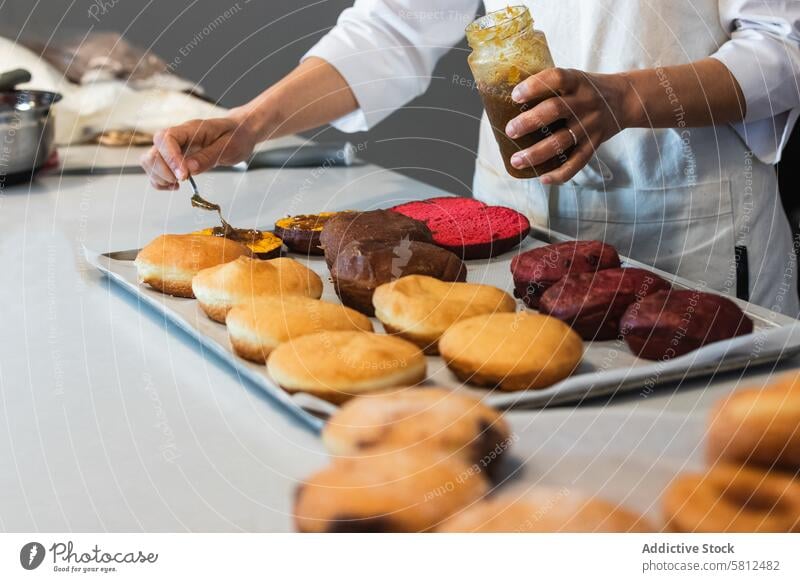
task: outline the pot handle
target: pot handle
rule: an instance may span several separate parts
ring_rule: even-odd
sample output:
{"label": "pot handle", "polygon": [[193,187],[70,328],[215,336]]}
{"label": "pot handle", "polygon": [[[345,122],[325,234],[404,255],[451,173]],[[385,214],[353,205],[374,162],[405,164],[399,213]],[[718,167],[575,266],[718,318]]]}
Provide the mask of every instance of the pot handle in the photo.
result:
{"label": "pot handle", "polygon": [[0,74],[0,91],[13,91],[16,85],[29,82],[31,79],[31,73],[25,69],[20,68]]}

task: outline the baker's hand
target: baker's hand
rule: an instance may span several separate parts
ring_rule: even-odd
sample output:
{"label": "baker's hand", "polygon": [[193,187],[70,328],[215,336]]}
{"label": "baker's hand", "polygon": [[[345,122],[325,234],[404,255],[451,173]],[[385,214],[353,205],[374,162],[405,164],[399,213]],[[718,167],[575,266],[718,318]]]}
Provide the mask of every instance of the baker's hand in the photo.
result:
{"label": "baker's hand", "polygon": [[598,146],[625,128],[628,104],[632,97],[629,83],[623,75],[605,74],[591,74],[576,70],[555,68],[543,71],[526,79],[516,86],[512,93],[512,98],[519,103],[542,101],[511,120],[506,127],[506,135],[514,139],[539,130],[559,120],[565,120],[566,127],[555,131],[536,144],[513,155],[510,162],[517,169],[541,165],[554,157],[563,161],[558,168],[539,177],[543,184],[561,184],[569,180],[585,166],[594,154]]}
{"label": "baker's hand", "polygon": [[154,137],[154,145],[140,160],[141,165],[149,176],[151,183],[155,188],[163,190],[177,190],[179,180],[185,180],[189,174],[199,174],[217,165],[231,165],[248,159],[252,153],[257,142],[256,134],[248,129],[247,124],[232,116],[205,120],[194,120],[156,133]]}

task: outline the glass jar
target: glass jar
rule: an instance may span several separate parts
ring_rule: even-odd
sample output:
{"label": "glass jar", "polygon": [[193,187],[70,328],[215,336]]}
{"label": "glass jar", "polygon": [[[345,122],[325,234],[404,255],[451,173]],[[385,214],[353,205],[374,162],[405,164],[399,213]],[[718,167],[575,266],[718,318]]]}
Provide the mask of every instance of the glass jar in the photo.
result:
{"label": "glass jar", "polygon": [[471,23],[466,29],[467,40],[472,50],[468,61],[507,171],[512,177],[524,179],[537,177],[559,166],[562,160],[555,158],[539,166],[517,169],[511,165],[510,158],[515,152],[528,148],[565,125],[563,120],[517,139],[510,139],[505,132],[506,124],[516,116],[536,105],[539,101],[521,104],[512,100],[511,93],[514,87],[525,78],[555,66],[544,33],[534,29],[531,14],[526,6],[513,6],[487,14]]}

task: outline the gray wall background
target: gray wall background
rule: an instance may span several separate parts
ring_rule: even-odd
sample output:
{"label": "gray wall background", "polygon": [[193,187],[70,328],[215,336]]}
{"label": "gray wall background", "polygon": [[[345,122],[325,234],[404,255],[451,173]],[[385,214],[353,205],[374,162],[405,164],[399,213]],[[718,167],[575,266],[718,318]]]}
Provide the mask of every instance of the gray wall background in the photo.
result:
{"label": "gray wall background", "polygon": [[[244,103],[288,72],[309,47],[335,24],[338,15],[353,0],[204,0],[184,1],[161,0],[0,0],[0,32],[3,36],[51,43],[91,31],[119,31],[132,43],[152,50],[169,63],[181,56],[174,73],[202,84],[209,95],[229,107]],[[363,157],[372,162],[396,170],[455,193],[470,194],[481,102],[475,92],[452,82],[453,75],[471,77],[466,62],[468,50],[463,42],[440,61],[428,91],[368,133],[345,136],[330,127],[317,138],[324,141],[344,139],[369,142]],[[213,33],[203,36],[184,57],[180,53],[202,29],[217,19],[218,23]],[[233,13],[226,20],[218,20],[227,11]],[[13,63],[1,63],[3,69],[13,68]]]}

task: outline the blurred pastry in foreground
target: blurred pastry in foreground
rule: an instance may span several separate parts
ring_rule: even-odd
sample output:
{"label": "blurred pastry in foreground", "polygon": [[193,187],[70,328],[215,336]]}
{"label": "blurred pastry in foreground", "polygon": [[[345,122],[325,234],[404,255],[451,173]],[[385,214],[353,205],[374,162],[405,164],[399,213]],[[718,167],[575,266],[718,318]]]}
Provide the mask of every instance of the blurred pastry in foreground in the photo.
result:
{"label": "blurred pastry in foreground", "polygon": [[743,464],[757,464],[767,468],[780,468],[796,474],[800,469],[800,375],[790,372],[771,385],[738,391],[719,401],[710,412],[710,424],[706,438],[708,460],[712,463],[722,460]]}
{"label": "blurred pastry in foreground", "polygon": [[301,336],[324,331],[373,331],[372,322],[365,316],[344,306],[299,295],[295,296],[284,295],[282,296],[265,296],[235,306],[229,311],[225,320],[233,349],[240,356],[257,363],[265,363],[267,356],[280,344]]}
{"label": "blurred pastry in foreground", "polygon": [[555,317],[568,324],[586,340],[609,340],[619,337],[619,320],[631,304],[661,290],[667,290],[672,287],[667,281],[655,273],[640,268],[613,268],[591,273],[580,273],[567,275],[546,290],[540,297],[539,312]]}
{"label": "blurred pastry in foreground", "polygon": [[416,532],[431,531],[455,512],[482,498],[488,491],[487,481],[458,457],[444,455],[437,451],[416,451],[412,452],[397,452],[377,458],[358,457],[334,459],[330,466],[313,475],[298,487],[295,498],[295,522],[299,532]]}
{"label": "blurred pastry in foreground", "polygon": [[376,317],[382,322],[387,332],[399,335],[423,348],[426,354],[433,355],[438,354],[438,340],[445,331],[456,322],[474,316],[499,312],[515,312],[517,303],[511,296],[497,288],[487,285],[457,282],[446,282],[424,275],[410,275],[379,286],[375,291],[372,299]]}
{"label": "blurred pastry in foreground", "polygon": [[[265,260],[280,257],[283,242],[281,238],[267,231],[253,230],[248,230],[242,229],[242,240],[236,239],[239,242],[248,247],[253,255],[257,258]],[[224,229],[219,225],[218,227],[208,228],[197,231],[191,234],[222,237],[224,236]]]}
{"label": "blurred pastry in foreground", "polygon": [[583,343],[580,337],[566,324],[552,317],[532,313],[520,312],[516,313],[501,313],[479,316],[463,320],[450,327],[442,336],[439,342],[439,351],[450,369],[460,380],[481,386],[495,387],[505,391],[510,391],[545,388],[569,376],[581,360],[583,353]]}
{"label": "blurred pastry in foreground", "polygon": [[482,501],[455,515],[438,528],[438,532],[526,533],[599,533],[650,532],[655,531],[645,518],[622,507],[598,498],[587,497],[581,493],[564,488],[560,489],[539,487],[525,492],[507,493]]}
{"label": "blurred pastry in foreground", "polygon": [[244,245],[224,238],[188,234],[180,235],[160,235],[142,249],[134,262],[140,281],[159,291],[172,295],[193,298],[192,279],[201,270],[229,262],[241,257],[248,257],[252,254]]}
{"label": "blurred pastry in foreground", "polygon": [[275,234],[283,240],[289,250],[299,254],[323,255],[324,252],[320,245],[320,235],[325,224],[338,213],[334,212],[322,212],[318,214],[297,215],[286,217],[278,220],[275,224]]}
{"label": "blurred pastry in foreground", "polygon": [[240,257],[235,261],[200,271],[192,280],[192,289],[201,307],[211,319],[223,323],[230,309],[238,304],[250,302],[259,297],[272,296],[300,295],[317,299],[321,296],[323,288],[322,281],[318,275],[300,263],[290,258],[281,258],[265,261],[244,257]]}
{"label": "blurred pastry in foreground", "polygon": [[800,482],[791,474],[768,472],[758,468],[724,463],[720,463],[711,468],[706,474],[681,474],[669,485],[662,499],[667,529],[673,532],[696,533],[760,533],[764,532],[781,533],[800,533]]}
{"label": "blurred pastry in foreground", "polygon": [[673,290],[656,293],[630,305],[620,321],[620,333],[633,353],[642,358],[653,360],[666,360],[686,354],[707,344],[752,333],[753,323],[733,301],[720,295],[692,290]]}
{"label": "blurred pastry in foreground", "polygon": [[353,241],[339,252],[331,269],[331,277],[337,293],[343,303],[369,316],[374,316],[373,293],[381,285],[404,276],[415,274],[423,275],[446,281],[466,281],[467,268],[461,260],[452,253],[432,244],[406,240],[397,242],[373,241]]}
{"label": "blurred pastry in foreground", "polygon": [[336,456],[382,456],[396,450],[438,449],[461,457],[477,471],[487,471],[490,476],[511,444],[510,428],[502,415],[479,400],[464,393],[443,388],[415,388],[403,388],[357,397],[344,404],[328,421],[323,430],[322,439],[329,452]]}
{"label": "blurred pastry in foreground", "polygon": [[515,296],[522,299],[528,307],[534,309],[538,308],[540,298],[545,291],[565,276],[579,273],[596,272],[604,269],[620,267],[620,258],[615,248],[600,241],[585,240],[583,241],[571,241],[547,245],[521,253],[512,259],[510,267],[515,287],[514,292]]}
{"label": "blurred pastry in foreground", "polygon": [[323,249],[328,267],[332,267],[337,256],[348,244],[354,241],[381,241],[395,243],[403,240],[408,241],[432,242],[432,235],[427,226],[421,222],[389,210],[375,210],[364,212],[340,212],[326,222],[320,236],[320,244]]}
{"label": "blurred pastry in foreground", "polygon": [[267,361],[268,372],[279,385],[289,392],[306,392],[335,403],[341,403],[356,395],[392,387],[413,385],[425,379],[426,371],[426,360],[421,351],[413,344],[399,338],[381,334],[351,331],[331,331],[306,335],[279,345],[270,355]]}

